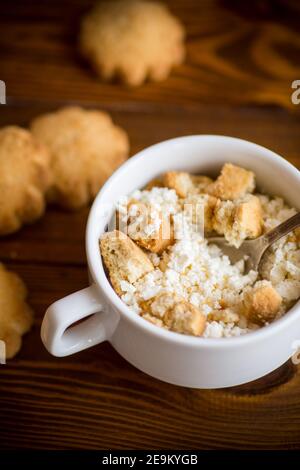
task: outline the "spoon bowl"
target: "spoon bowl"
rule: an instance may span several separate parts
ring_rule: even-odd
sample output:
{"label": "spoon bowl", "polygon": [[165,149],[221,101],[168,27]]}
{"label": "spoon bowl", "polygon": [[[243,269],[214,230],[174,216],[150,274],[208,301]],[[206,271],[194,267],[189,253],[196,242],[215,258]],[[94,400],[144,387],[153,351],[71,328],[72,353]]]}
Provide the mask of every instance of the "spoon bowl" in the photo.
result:
{"label": "spoon bowl", "polygon": [[272,230],[253,240],[245,240],[239,248],[237,248],[229,244],[224,237],[210,237],[208,241],[218,246],[224,254],[228,256],[232,264],[233,264],[243,259],[245,262],[245,268],[244,273],[246,274],[251,270],[259,271],[261,261],[265,253],[270,246],[281,238],[300,226],[300,213],[296,214],[279,225]]}

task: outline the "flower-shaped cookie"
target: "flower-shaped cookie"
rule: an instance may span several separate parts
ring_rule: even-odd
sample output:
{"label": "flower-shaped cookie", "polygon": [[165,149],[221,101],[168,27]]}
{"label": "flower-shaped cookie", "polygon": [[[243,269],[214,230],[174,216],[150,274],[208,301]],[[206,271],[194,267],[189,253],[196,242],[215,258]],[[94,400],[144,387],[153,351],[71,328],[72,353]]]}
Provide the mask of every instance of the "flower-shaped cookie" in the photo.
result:
{"label": "flower-shaped cookie", "polygon": [[38,218],[43,214],[45,207],[45,199],[44,195],[49,185],[50,180],[49,157],[47,150],[39,143],[35,141],[31,133],[24,129],[14,126],[8,126],[0,129],[0,235],[11,233],[19,229],[23,224],[32,222]]}
{"label": "flower-shaped cookie", "polygon": [[171,14],[165,5],[151,1],[125,0],[118,0],[110,2],[102,2],[96,5],[92,11],[83,19],[80,34],[80,45],[82,52],[92,63],[102,78],[109,80],[117,75],[126,83],[131,86],[138,86],[148,78],[155,81],[163,80],[168,76],[173,66],[182,63],[185,54],[184,41],[185,31],[178,19]]}
{"label": "flower-shaped cookie", "polygon": [[33,318],[32,311],[26,302],[27,292],[26,288],[20,277],[16,274],[7,270],[1,263],[0,266],[0,340],[5,342],[6,358],[11,358],[15,356],[21,347],[22,335],[29,331],[32,324]]}
{"label": "flower-shaped cookie", "polygon": [[77,107],[67,107],[54,112],[37,117],[31,124],[31,129],[35,137],[48,148],[51,156],[51,166],[53,181],[48,194],[50,201],[55,202],[68,209],[76,209],[86,204],[93,199],[101,186],[107,178],[125,159],[128,155],[129,146],[127,134],[120,128],[114,125],[110,117],[107,113],[95,110],[87,110]]}

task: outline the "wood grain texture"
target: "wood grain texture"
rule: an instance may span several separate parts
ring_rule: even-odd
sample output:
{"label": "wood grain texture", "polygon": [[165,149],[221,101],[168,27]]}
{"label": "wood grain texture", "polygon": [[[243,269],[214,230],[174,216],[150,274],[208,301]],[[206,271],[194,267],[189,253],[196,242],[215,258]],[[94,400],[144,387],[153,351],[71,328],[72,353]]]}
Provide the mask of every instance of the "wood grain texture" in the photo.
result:
{"label": "wood grain texture", "polygon": [[[24,339],[21,353],[0,370],[0,449],[30,448],[43,449],[300,449],[300,372],[290,361],[268,376],[245,385],[224,390],[210,391],[187,389],[166,384],[145,375],[126,362],[106,343],[71,357],[60,359],[51,357],[40,343],[39,330],[44,311],[53,301],[87,285],[84,238],[88,209],[69,214],[50,207],[44,218],[14,235],[0,239],[0,260],[23,277],[29,289],[29,300],[35,311],[34,328]],[[247,139],[271,148],[300,168],[300,106],[290,106],[290,81],[299,77],[299,15],[295,14],[296,2],[279,0],[246,2],[231,1],[179,0],[169,2],[172,9],[186,23],[188,34],[188,61],[161,84],[146,84],[138,90],[129,90],[116,84],[103,84],[97,80],[87,65],[78,57],[75,46],[79,18],[92,2],[80,0],[54,1],[48,3],[18,0],[1,5],[0,28],[0,78],[6,81],[10,105],[0,107],[0,125],[15,124],[26,126],[32,117],[68,103],[79,103],[108,110],[116,122],[127,130],[131,144],[131,154],[161,140],[181,135],[206,133],[231,135]]]}
{"label": "wood grain texture", "polygon": [[[272,387],[263,393],[253,393],[254,385],[245,393],[237,393],[233,390],[207,391],[184,389],[159,382],[135,370],[105,344],[95,349],[85,352],[76,358],[62,361],[51,361],[41,355],[38,362],[26,359],[26,353],[30,356],[30,351],[24,349],[23,357],[1,373],[1,424],[0,435],[2,448],[24,447],[56,449],[177,449],[213,449],[236,448],[243,449],[274,448],[281,449],[298,447],[300,438],[299,423],[296,413],[299,408],[299,375],[295,375],[284,367],[266,379],[272,383]],[[281,380],[282,375],[290,380],[285,384]]]}
{"label": "wood grain texture", "polygon": [[180,17],[187,30],[187,60],[182,66],[177,68],[166,81],[158,84],[149,83],[135,90],[130,90],[123,86],[101,83],[89,66],[80,56],[77,49],[77,40],[80,18],[94,1],[52,0],[51,7],[45,7],[45,2],[15,0],[2,6],[0,21],[0,63],[1,79],[6,80],[9,100],[30,98],[41,99],[79,100],[86,103],[91,101],[122,103],[127,105],[133,101],[140,103],[188,103],[192,104],[207,103],[225,104],[240,103],[279,104],[298,112],[291,102],[291,82],[300,77],[300,12],[296,2],[284,0],[268,0],[251,2],[251,14],[240,4],[246,2],[208,0],[171,0],[167,2],[174,13]]}
{"label": "wood grain texture", "polygon": [[[19,356],[0,369],[0,440],[2,448],[95,449],[165,449],[212,449],[298,448],[300,444],[300,401],[299,397],[300,375],[292,364],[288,363],[267,377],[243,386],[222,391],[204,391],[184,389],[159,382],[138,371],[122,359],[107,343],[69,358],[60,359],[52,358],[44,349],[38,336],[41,320],[46,307],[55,300],[87,285],[84,246],[84,234],[88,209],[72,214],[51,208],[42,220],[12,236],[0,240],[0,259],[22,276],[28,285],[31,303],[36,313],[34,328],[24,339],[24,345]],[[114,119],[128,130],[131,141],[131,153],[160,140],[178,135],[200,133],[214,133],[231,134],[257,142],[275,150],[300,167],[299,146],[299,118],[280,110],[257,110],[253,108],[233,108],[204,106],[195,111],[182,108],[163,109],[160,113],[150,110],[134,110],[113,112]],[[58,106],[53,104],[6,107],[0,118],[0,125],[16,122],[25,126],[33,116]]]}

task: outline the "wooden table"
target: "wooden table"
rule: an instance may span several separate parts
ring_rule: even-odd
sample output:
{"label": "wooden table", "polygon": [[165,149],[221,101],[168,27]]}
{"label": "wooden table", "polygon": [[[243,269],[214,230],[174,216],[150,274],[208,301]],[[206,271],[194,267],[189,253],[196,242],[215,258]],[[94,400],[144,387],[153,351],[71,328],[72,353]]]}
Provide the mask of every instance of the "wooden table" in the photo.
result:
{"label": "wooden table", "polygon": [[[300,371],[290,362],[263,379],[236,388],[212,391],[186,389],[163,383],[140,372],[125,361],[106,343],[76,355],[62,359],[51,357],[42,346],[39,335],[41,320],[47,306],[55,300],[87,285],[84,233],[88,209],[72,214],[49,208],[45,217],[35,224],[0,240],[0,259],[23,277],[29,287],[30,302],[36,312],[34,328],[25,338],[21,354],[0,369],[0,444],[1,449],[23,448],[46,449],[263,449],[287,449],[300,448]],[[161,84],[147,84],[136,90],[129,90],[117,84],[101,84],[77,53],[76,40],[79,19],[89,2],[79,1],[25,2],[21,0],[2,4],[0,22],[0,76],[7,84],[8,106],[0,106],[0,125],[17,123],[25,126],[33,116],[67,103],[77,103],[110,111],[114,119],[128,131],[131,142],[131,153],[164,139],[185,134],[210,133],[231,135],[251,140],[266,146],[283,155],[296,166],[300,167],[300,105],[291,105],[291,81],[300,78],[299,50],[300,46],[299,23],[300,15],[295,2],[269,2],[254,2],[244,11],[239,5],[245,2],[181,0],[169,2],[173,10],[187,26],[188,56],[186,63]]]}

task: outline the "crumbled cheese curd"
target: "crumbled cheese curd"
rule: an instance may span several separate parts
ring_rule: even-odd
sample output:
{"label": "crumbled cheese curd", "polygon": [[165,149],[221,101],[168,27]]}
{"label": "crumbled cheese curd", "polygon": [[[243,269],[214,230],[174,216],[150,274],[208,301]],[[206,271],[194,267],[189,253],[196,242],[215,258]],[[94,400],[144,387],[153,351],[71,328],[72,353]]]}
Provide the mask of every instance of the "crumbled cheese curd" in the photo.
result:
{"label": "crumbled cheese curd", "polygon": [[[252,285],[257,278],[257,273],[253,271],[243,276],[243,261],[231,265],[228,257],[222,254],[219,248],[215,245],[209,245],[202,235],[193,230],[193,224],[183,215],[179,212],[174,218],[175,232],[179,238],[170,249],[166,268],[163,273],[158,267],[134,283],[134,289],[130,289],[127,284],[121,286],[124,291],[122,300],[136,312],[141,314],[141,310],[138,306],[141,302],[150,300],[162,293],[169,293],[176,294],[200,309],[207,316],[212,310],[221,308],[220,301],[224,301],[230,305],[235,305],[240,299],[240,292],[245,286]],[[248,328],[240,328],[233,324],[225,325],[221,322],[208,323],[204,333],[205,337],[228,337],[232,331],[232,337],[248,332]],[[149,254],[150,259],[154,262],[154,266],[158,266],[160,257],[155,254]],[[216,328],[222,332],[217,336]],[[217,324],[214,330],[211,324]]]}
{"label": "crumbled cheese curd", "polygon": [[[155,187],[150,190],[136,190],[130,196],[119,201],[117,209],[126,219],[129,224],[129,236],[134,239],[133,228],[142,236],[146,236],[158,230],[160,221],[158,214],[172,216],[174,243],[160,254],[145,251],[155,268],[132,284],[126,281],[121,281],[122,300],[135,312],[154,324],[166,328],[162,320],[168,309],[168,305],[154,303],[155,317],[144,307],[155,301],[158,296],[165,293],[178,296],[198,308],[207,319],[203,337],[208,338],[223,338],[241,336],[260,327],[249,322],[242,311],[238,312],[239,320],[234,323],[212,320],[207,317],[214,311],[221,311],[225,308],[236,311],[243,301],[243,294],[253,286],[258,279],[267,279],[283,299],[277,317],[283,315],[300,296],[300,255],[299,244],[293,234],[286,236],[272,246],[264,260],[261,278],[256,270],[244,275],[244,260],[233,265],[216,245],[209,244],[194,219],[194,214],[184,209],[185,200],[178,197],[173,189]],[[296,213],[295,209],[289,208],[281,198],[257,194],[261,204],[263,217],[263,232],[268,231]],[[224,201],[214,223],[224,234],[224,224],[230,224],[232,210],[234,203],[230,201]],[[151,207],[151,214],[146,223],[142,218],[134,217],[135,227],[130,226],[130,217],[138,214],[137,202]],[[237,237],[237,227],[231,227],[233,237]],[[239,239],[245,238],[245,234],[241,233]],[[134,201],[131,206],[129,201]]]}
{"label": "crumbled cheese curd", "polygon": [[[267,254],[264,258],[262,266],[262,276],[271,282],[276,291],[283,297],[283,303],[279,315],[280,317],[300,296],[300,256],[299,243],[293,240],[293,234],[289,234],[278,241],[270,247]],[[263,209],[265,231],[268,231],[280,224],[280,223],[296,214],[296,210],[287,206],[280,197],[273,198],[263,195],[259,195]]]}
{"label": "crumbled cheese curd", "polygon": [[159,232],[163,219],[175,214],[180,208],[176,192],[172,189],[154,187],[150,190],[136,190],[127,197],[120,198],[116,207],[119,219],[117,222],[123,232],[126,228],[127,235],[133,240],[138,241],[151,238],[156,239],[159,237]]}
{"label": "crumbled cheese curd", "polygon": [[132,192],[129,196],[120,198],[117,204],[117,208],[119,212],[126,213],[127,211],[127,205],[130,200],[137,201],[144,204],[151,206],[153,208],[163,212],[166,215],[168,215],[176,213],[179,207],[178,197],[175,190],[166,188],[155,187],[150,190],[136,190]]}

